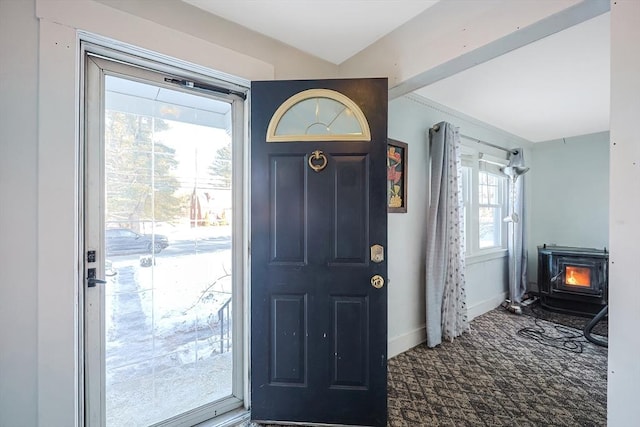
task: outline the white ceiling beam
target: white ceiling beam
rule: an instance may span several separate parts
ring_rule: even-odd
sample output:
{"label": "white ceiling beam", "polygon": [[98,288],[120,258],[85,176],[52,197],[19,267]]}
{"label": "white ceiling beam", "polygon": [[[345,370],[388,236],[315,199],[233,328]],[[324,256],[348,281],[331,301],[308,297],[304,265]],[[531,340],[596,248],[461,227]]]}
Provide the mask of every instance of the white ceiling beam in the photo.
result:
{"label": "white ceiling beam", "polygon": [[418,89],[500,56],[524,46],[608,12],[610,8],[610,0],[585,0],[502,37],[413,76],[390,88],[389,93],[389,99],[394,99],[412,92]]}

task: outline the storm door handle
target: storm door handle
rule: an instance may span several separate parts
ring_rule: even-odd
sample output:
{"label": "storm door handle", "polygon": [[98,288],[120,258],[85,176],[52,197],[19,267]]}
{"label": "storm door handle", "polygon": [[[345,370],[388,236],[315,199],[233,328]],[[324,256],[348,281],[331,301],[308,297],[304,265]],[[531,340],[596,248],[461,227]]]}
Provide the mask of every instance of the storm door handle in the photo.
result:
{"label": "storm door handle", "polygon": [[96,278],[96,269],[94,268],[89,268],[88,270],[87,285],[89,287],[95,287],[97,283],[98,284],[105,284],[108,282],[105,280]]}

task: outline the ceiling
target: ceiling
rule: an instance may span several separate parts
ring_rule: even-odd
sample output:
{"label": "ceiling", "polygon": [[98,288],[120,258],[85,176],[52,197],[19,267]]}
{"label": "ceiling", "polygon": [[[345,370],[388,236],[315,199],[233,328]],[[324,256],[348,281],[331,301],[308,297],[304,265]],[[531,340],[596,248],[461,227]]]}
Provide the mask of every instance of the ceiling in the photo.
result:
{"label": "ceiling", "polygon": [[[609,130],[609,14],[608,12],[498,57],[447,77],[419,89],[415,93],[532,142],[547,141]],[[428,14],[436,0],[183,0],[188,3],[337,65],[343,62],[422,13]]]}
{"label": "ceiling", "polygon": [[340,64],[360,51],[438,2],[438,0],[182,0],[188,3],[219,16],[335,64]]}
{"label": "ceiling", "polygon": [[546,141],[609,130],[609,12],[555,34],[415,91],[420,95],[533,142]]}

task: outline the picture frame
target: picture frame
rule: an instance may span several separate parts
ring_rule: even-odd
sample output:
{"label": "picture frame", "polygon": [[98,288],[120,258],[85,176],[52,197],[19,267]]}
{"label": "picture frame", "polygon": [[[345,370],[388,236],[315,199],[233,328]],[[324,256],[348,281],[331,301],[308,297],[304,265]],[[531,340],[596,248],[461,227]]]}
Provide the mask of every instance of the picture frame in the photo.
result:
{"label": "picture frame", "polygon": [[407,213],[408,179],[408,145],[403,142],[391,139],[388,139],[387,150],[387,207],[389,213]]}

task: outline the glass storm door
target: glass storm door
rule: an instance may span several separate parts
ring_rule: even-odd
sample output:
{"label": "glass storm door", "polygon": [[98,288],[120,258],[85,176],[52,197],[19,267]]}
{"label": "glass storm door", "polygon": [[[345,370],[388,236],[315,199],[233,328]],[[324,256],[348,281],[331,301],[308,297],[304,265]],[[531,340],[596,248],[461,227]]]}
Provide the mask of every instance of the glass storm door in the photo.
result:
{"label": "glass storm door", "polygon": [[387,79],[346,79],[342,80],[252,82],[251,131],[251,323],[251,418],[260,422],[338,425],[387,426],[387,263],[384,255],[387,239],[386,169],[387,135]]}
{"label": "glass storm door", "polygon": [[87,54],[85,63],[84,234],[83,262],[85,275],[84,296],[85,411],[87,426],[192,425],[243,405],[243,314],[241,294],[242,278],[242,196],[241,192],[243,99],[239,96],[194,92],[172,82],[185,83],[171,76],[111,61]]}

